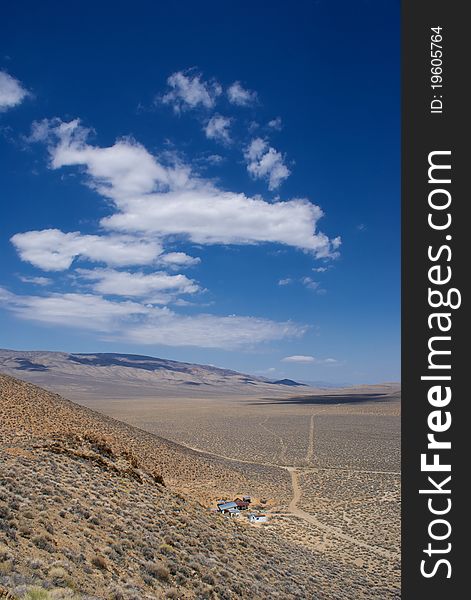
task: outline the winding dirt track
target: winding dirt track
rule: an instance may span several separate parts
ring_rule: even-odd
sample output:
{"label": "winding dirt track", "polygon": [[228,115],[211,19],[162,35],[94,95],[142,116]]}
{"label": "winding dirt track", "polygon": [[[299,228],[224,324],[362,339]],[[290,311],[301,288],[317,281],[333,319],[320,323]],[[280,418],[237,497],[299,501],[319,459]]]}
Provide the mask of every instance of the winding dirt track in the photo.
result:
{"label": "winding dirt track", "polygon": [[[180,444],[195,452],[237,463],[241,463],[255,465],[280,468],[286,471],[290,474],[293,493],[292,499],[289,504],[287,514],[301,519],[313,525],[317,528],[329,534],[335,538],[345,541],[365,549],[374,554],[381,556],[390,560],[398,560],[401,554],[380,547],[371,545],[356,538],[342,532],[339,528],[323,523],[313,515],[299,508],[298,504],[301,498],[302,492],[299,482],[299,476],[300,472],[307,472],[332,470],[378,474],[388,474],[401,475],[397,472],[375,471],[367,471],[336,468],[325,468],[286,466],[274,463],[257,462],[226,456],[219,454],[210,452],[183,444]],[[308,450],[306,456],[306,461],[311,463],[314,453],[314,414],[310,419]],[[265,427],[263,423],[259,423],[263,428],[280,439],[281,445],[281,454],[285,454],[286,448],[285,441],[272,431]]]}
{"label": "winding dirt track", "polygon": [[311,463],[314,453],[314,414],[310,417],[309,437],[308,447],[307,451],[305,460],[307,464]]}
{"label": "winding dirt track", "polygon": [[339,529],[333,526],[327,525],[320,521],[313,515],[299,508],[298,503],[301,497],[301,489],[299,485],[299,471],[294,467],[286,467],[291,476],[293,492],[293,497],[288,508],[290,514],[294,516],[302,519],[314,525],[318,528],[329,533],[336,538],[344,540],[355,545],[366,549],[371,552],[392,560],[399,558],[399,553],[392,552],[377,546],[373,546],[344,533]]}

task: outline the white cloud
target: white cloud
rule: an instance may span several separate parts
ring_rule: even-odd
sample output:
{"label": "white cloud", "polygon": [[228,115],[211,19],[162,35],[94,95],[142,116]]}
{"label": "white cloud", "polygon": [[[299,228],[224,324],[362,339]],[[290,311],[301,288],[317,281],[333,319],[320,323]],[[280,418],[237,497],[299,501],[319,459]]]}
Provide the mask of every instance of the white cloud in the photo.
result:
{"label": "white cloud", "polygon": [[326,267],[318,267],[311,269],[315,272],[322,273],[328,271],[328,268]]}
{"label": "white cloud", "polygon": [[290,175],[290,171],[285,164],[283,155],[272,147],[269,147],[268,143],[261,138],[254,138],[249,145],[244,153],[247,164],[247,170],[254,178],[267,180],[269,189],[273,190],[277,189],[286,178]]}
{"label": "white cloud", "polygon": [[291,282],[292,284],[292,279],[290,278],[279,279],[278,284],[280,286],[285,286],[290,284]]}
{"label": "white cloud", "polygon": [[44,296],[17,296],[0,287],[0,299],[5,307],[13,312],[20,318],[36,322],[66,326],[88,330],[103,331],[112,331],[117,322],[136,321],[137,317],[148,314],[149,309],[143,305],[131,301],[114,302],[92,294],[79,294],[75,293],[57,294],[52,294]]}
{"label": "white cloud", "polygon": [[29,95],[20,82],[16,79],[4,71],[0,71],[0,113],[18,105]]}
{"label": "white cloud", "polygon": [[315,362],[316,359],[312,356],[300,355],[292,355],[294,356],[289,356],[282,359],[282,362],[301,363],[311,363]]}
{"label": "white cloud", "polygon": [[20,274],[19,278],[22,282],[26,283],[30,283],[36,285],[44,286],[49,285],[53,282],[50,278],[39,276],[21,276]]}
{"label": "white cloud", "polygon": [[216,165],[220,164],[224,161],[224,157],[220,155],[216,154],[213,154],[208,156],[203,160],[207,163],[211,165]]}
{"label": "white cloud", "polygon": [[230,192],[223,192],[208,184],[191,190],[149,195],[144,199],[133,199],[125,204],[124,210],[102,220],[102,224],[105,228],[126,232],[136,232],[161,236],[180,235],[187,237],[193,242],[204,244],[254,244],[267,242],[283,244],[311,251],[318,257],[333,256],[333,243],[325,234],[315,231],[316,224],[323,214],[320,208],[303,199],[298,199],[285,202],[276,202],[271,204],[260,199]]}
{"label": "white cloud", "polygon": [[48,142],[50,154],[50,165],[53,170],[64,166],[83,165],[90,178],[88,184],[102,195],[117,200],[137,196],[161,189],[185,186],[188,180],[190,169],[181,165],[163,166],[141,144],[130,138],[117,140],[114,145],[105,148],[90,145],[85,142],[91,131],[81,126],[80,120],[76,119],[69,122],[63,122],[57,119],[34,122],[30,140]]}
{"label": "white cloud", "polygon": [[328,365],[333,365],[338,363],[337,359],[331,358],[320,359],[313,356],[307,355],[292,355],[294,356],[289,356],[282,359],[282,362],[305,364]]}
{"label": "white cloud", "polygon": [[282,129],[283,125],[281,117],[276,117],[268,122],[268,127],[274,130],[279,131]]}
{"label": "white cloud", "polygon": [[301,283],[306,287],[309,289],[313,290],[317,290],[319,287],[321,285],[310,277],[306,276],[301,279]]}
{"label": "white cloud", "polygon": [[[320,208],[303,198],[269,203],[258,197],[248,197],[242,193],[223,191],[210,182],[193,176],[188,166],[179,164],[168,166],[162,165],[142,146],[133,140],[118,140],[113,146],[102,148],[86,143],[88,132],[77,119],[66,124],[56,120],[36,125],[36,130],[42,130],[36,137],[48,141],[52,168],[75,165],[84,166],[89,179],[87,183],[104,196],[114,202],[117,212],[101,221],[105,228],[124,233],[143,234],[160,237],[180,235],[195,243],[208,244],[254,244],[266,242],[283,244],[306,250],[321,258],[335,256],[340,243],[340,237],[330,240],[324,233],[316,231],[317,222],[324,215]],[[268,169],[265,162],[264,172],[276,182],[279,178],[275,169]],[[251,157],[260,155],[260,141],[251,145]]]}
{"label": "white cloud", "polygon": [[156,272],[149,274],[138,272],[130,272],[111,269],[78,269],[77,273],[86,280],[95,282],[92,287],[95,292],[106,295],[115,295],[127,297],[145,298],[151,301],[156,294],[160,304],[169,301],[169,296],[159,296],[158,293],[167,292],[174,294],[194,294],[200,289],[196,282],[182,274],[170,275],[164,272]]}
{"label": "white cloud", "polygon": [[187,109],[193,109],[201,106],[207,109],[213,108],[217,97],[222,94],[222,89],[219,83],[215,81],[203,81],[200,74],[192,74],[191,71],[178,71],[169,76],[167,83],[170,89],[160,100],[165,104],[171,104],[177,113]]}
{"label": "white cloud", "polygon": [[18,296],[0,287],[0,302],[20,318],[39,323],[75,328],[100,333],[100,339],[125,341],[148,345],[191,346],[228,349],[247,348],[256,344],[300,336],[307,328],[290,322],[277,322],[266,319],[241,316],[220,316],[205,314],[194,316],[180,315],[167,308],[145,305],[132,301],[114,301],[92,294],[52,294],[44,296]]}
{"label": "white cloud", "polygon": [[194,257],[190,256],[183,252],[169,252],[158,257],[157,262],[171,268],[177,268],[193,266],[200,263],[201,259],[198,257]]}
{"label": "white cloud", "polygon": [[215,140],[228,145],[231,141],[229,130],[231,123],[231,119],[218,114],[216,114],[209,120],[204,129],[207,138]]}
{"label": "white cloud", "polygon": [[235,105],[242,106],[248,106],[254,104],[257,100],[257,96],[256,92],[244,88],[239,81],[237,81],[231,84],[227,90],[227,95],[230,102]]}
{"label": "white cloud", "polygon": [[68,269],[76,257],[96,262],[102,262],[114,266],[144,265],[152,263],[162,251],[160,244],[137,239],[129,236],[117,235],[98,236],[94,235],[83,235],[78,232],[65,233],[57,229],[49,229],[15,234],[11,239],[22,260],[30,263],[46,271],[59,271]]}

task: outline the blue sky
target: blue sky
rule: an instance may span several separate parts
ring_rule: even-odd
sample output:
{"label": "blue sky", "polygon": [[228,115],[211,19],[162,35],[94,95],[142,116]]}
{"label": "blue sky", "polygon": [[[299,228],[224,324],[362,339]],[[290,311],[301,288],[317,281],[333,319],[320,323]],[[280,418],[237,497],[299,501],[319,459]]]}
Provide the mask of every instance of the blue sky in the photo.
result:
{"label": "blue sky", "polygon": [[276,378],[353,383],[399,380],[400,357],[400,199],[399,2],[357,2],[238,3],[224,10],[217,2],[137,3],[84,3],[67,14],[60,2],[10,4],[0,29],[0,191],[2,203],[0,298],[1,347],[20,349],[131,352],[217,365]]}

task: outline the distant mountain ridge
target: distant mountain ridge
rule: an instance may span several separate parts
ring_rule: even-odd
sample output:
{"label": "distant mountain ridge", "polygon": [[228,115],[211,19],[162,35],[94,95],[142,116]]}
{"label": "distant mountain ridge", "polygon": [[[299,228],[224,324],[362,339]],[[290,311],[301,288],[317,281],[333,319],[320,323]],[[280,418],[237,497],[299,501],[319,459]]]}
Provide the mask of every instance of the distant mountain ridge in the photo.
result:
{"label": "distant mountain ridge", "polygon": [[209,388],[217,388],[232,393],[252,394],[251,389],[266,394],[306,385],[289,379],[272,380],[210,365],[182,362],[149,356],[119,353],[74,353],[43,351],[21,351],[0,349],[0,371],[64,393],[66,387],[76,388],[94,384],[116,390],[118,386],[140,386],[145,393],[172,392],[180,391],[188,394],[190,387],[195,394],[200,387],[202,393]]}
{"label": "distant mountain ridge", "polygon": [[280,385],[284,385],[292,387],[302,387],[306,385],[307,384],[297,382],[293,380],[284,378],[286,379],[277,380],[272,382],[273,384]]}

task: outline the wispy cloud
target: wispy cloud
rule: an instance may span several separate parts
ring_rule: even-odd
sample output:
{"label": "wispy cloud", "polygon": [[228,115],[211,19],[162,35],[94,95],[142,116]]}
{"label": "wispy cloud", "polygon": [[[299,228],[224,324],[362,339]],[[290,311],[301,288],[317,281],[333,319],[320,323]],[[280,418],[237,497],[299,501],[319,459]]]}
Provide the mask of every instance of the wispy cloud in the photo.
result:
{"label": "wispy cloud", "polygon": [[27,90],[23,86],[20,81],[16,79],[6,72],[4,71],[0,71],[0,112],[3,112],[20,104],[29,94]]}
{"label": "wispy cloud", "polygon": [[291,284],[293,280],[290,278],[279,279],[278,284],[280,286],[285,286]]}
{"label": "wispy cloud", "polygon": [[245,150],[244,154],[247,164],[247,170],[254,178],[267,180],[269,189],[274,190],[278,188],[285,179],[290,175],[290,171],[285,164],[283,155],[272,147],[268,145],[267,141],[259,137],[253,139]]}
{"label": "wispy cloud", "polygon": [[128,300],[122,301],[110,300],[95,294],[51,294],[43,296],[18,296],[0,287],[0,303],[19,317],[33,322],[98,332],[103,340],[126,341],[138,344],[176,346],[194,346],[208,348],[235,349],[248,348],[258,344],[289,338],[296,338],[303,334],[307,328],[291,322],[276,322],[272,320],[241,316],[220,316],[208,314],[201,314],[194,316],[180,315],[165,307],[158,307]]}
{"label": "wispy cloud", "polygon": [[288,356],[282,359],[282,362],[294,363],[303,364],[328,365],[333,365],[338,363],[337,359],[331,358],[320,359],[313,356],[307,355],[291,355],[293,356]]}
{"label": "wispy cloud", "polygon": [[45,286],[49,285],[53,283],[52,279],[46,277],[40,276],[25,276],[19,275],[19,279],[23,282],[25,283],[29,283],[34,285]]}
{"label": "wispy cloud", "polygon": [[178,71],[169,76],[167,83],[169,91],[159,99],[165,104],[170,104],[177,113],[186,110],[200,107],[210,109],[214,107],[217,97],[222,94],[222,88],[220,84],[214,80],[210,81],[204,81],[201,75],[191,71]]}
{"label": "wispy cloud", "polygon": [[93,290],[99,294],[123,296],[133,298],[142,298],[152,302],[155,297],[159,298],[158,303],[165,303],[169,300],[169,296],[163,296],[161,300],[158,295],[163,292],[173,294],[194,294],[200,290],[199,284],[182,274],[170,275],[164,272],[155,272],[151,273],[120,271],[113,269],[78,269],[77,273],[84,279],[93,282]]}
{"label": "wispy cloud", "polygon": [[316,359],[312,356],[304,355],[291,355],[293,356],[288,356],[282,359],[282,362],[297,363],[314,363]]}
{"label": "wispy cloud", "polygon": [[274,130],[279,131],[283,128],[283,125],[281,117],[276,117],[268,122],[268,127]]}
{"label": "wispy cloud", "polygon": [[320,283],[314,280],[310,277],[306,276],[301,279],[301,283],[306,287],[309,289],[314,291],[319,289]]}
{"label": "wispy cloud", "polygon": [[204,128],[205,134],[207,138],[213,140],[218,141],[224,144],[229,144],[231,141],[230,133],[229,131],[231,123],[231,118],[217,114],[211,117]]}
{"label": "wispy cloud", "polygon": [[253,104],[257,101],[257,96],[256,92],[244,88],[240,82],[236,81],[228,87],[227,91],[227,95],[230,103],[239,106],[249,106]]}
{"label": "wispy cloud", "polygon": [[152,263],[162,251],[161,245],[155,242],[122,235],[83,235],[78,232],[65,233],[57,229],[47,229],[49,230],[31,231],[15,234],[11,239],[22,260],[46,271],[59,271],[69,269],[75,258],[81,258],[114,266],[147,265]]}

